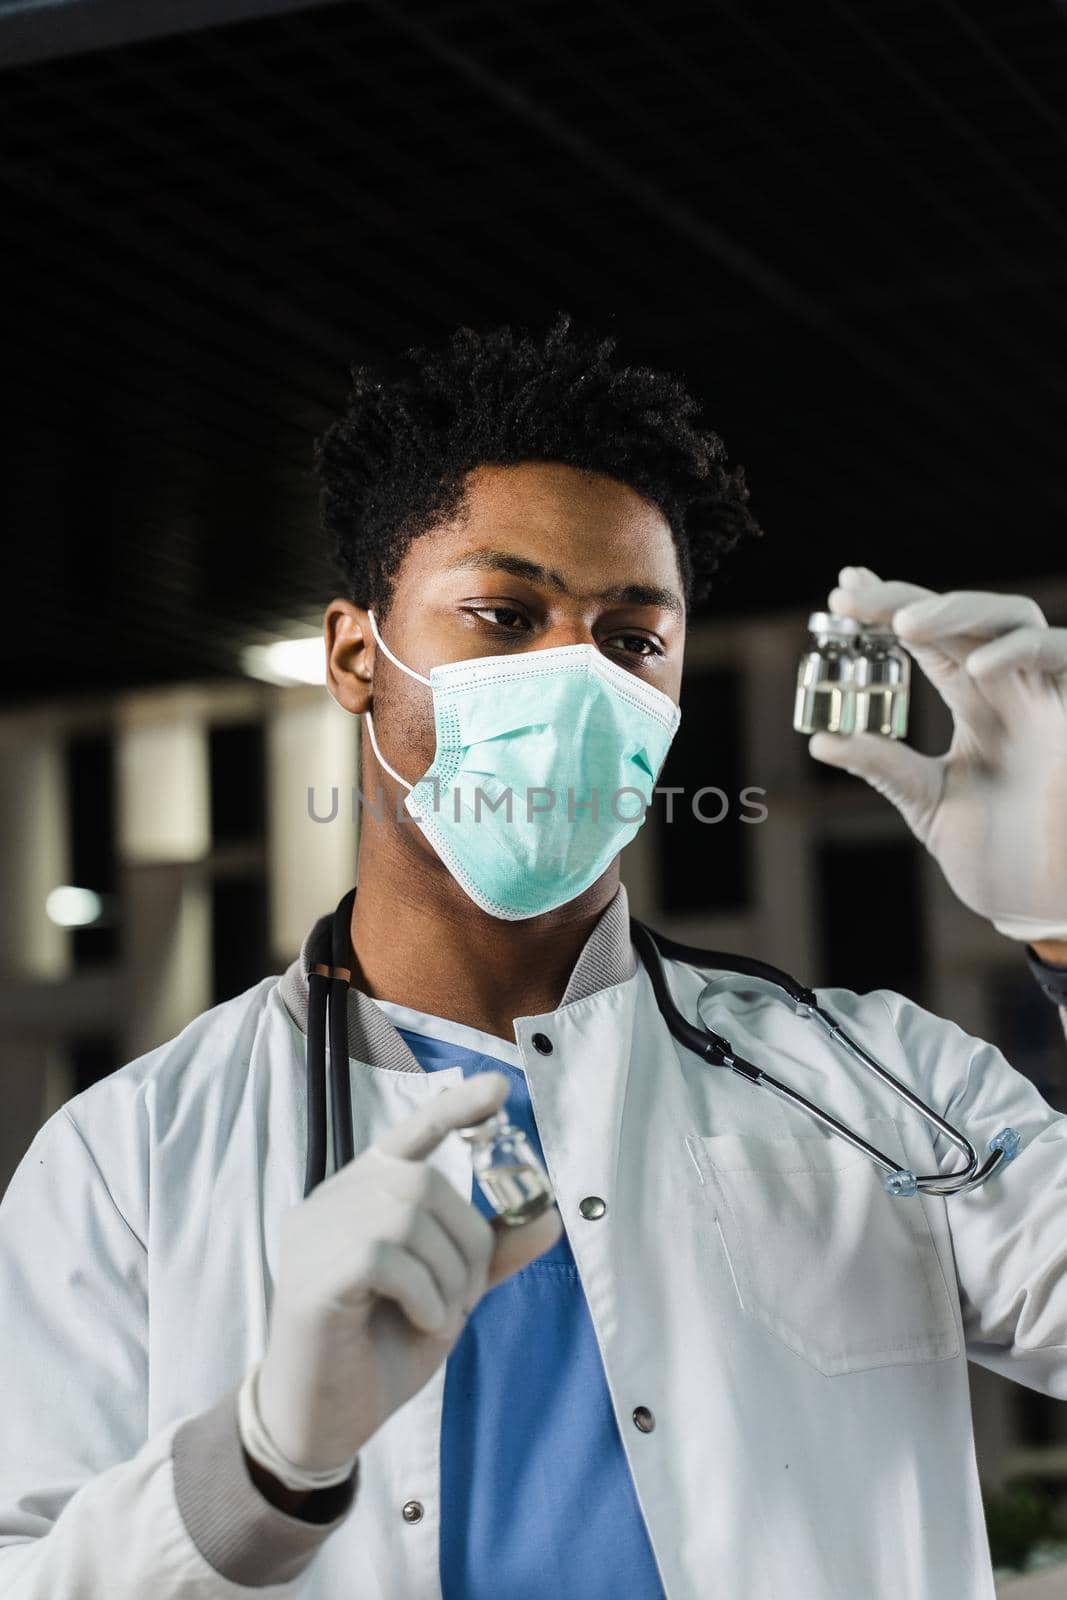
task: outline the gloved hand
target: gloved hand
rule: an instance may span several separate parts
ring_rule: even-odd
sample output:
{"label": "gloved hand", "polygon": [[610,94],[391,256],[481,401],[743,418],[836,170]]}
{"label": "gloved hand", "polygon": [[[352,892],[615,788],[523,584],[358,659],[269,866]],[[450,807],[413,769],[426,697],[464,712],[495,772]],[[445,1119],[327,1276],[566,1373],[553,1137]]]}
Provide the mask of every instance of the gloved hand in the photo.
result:
{"label": "gloved hand", "polygon": [[486,1291],[552,1246],[562,1234],[562,1220],[554,1205],[525,1225],[498,1229],[425,1159],[451,1130],[479,1122],[503,1105],[509,1089],[505,1074],[488,1070],[438,1093],[295,1206],[285,1217],[267,1349],[257,1376],[258,1412],[270,1438],[286,1458],[299,1468],[322,1472],[349,1462],[384,1421],[422,1388],[453,1348],[471,1311]]}
{"label": "gloved hand", "polygon": [[808,749],[814,758],[861,776],[896,805],[912,830],[937,861],[958,898],[1009,938],[1028,942],[1067,939],[1067,628],[1051,628],[1034,600],[1021,596],[965,591],[938,594],[911,583],[881,580],[870,569],[845,567],[828,599],[831,612],[868,621],[887,621],[952,711],[954,726],[948,751],[927,757],[899,741],[867,732],[844,736],[821,732],[812,735]]}

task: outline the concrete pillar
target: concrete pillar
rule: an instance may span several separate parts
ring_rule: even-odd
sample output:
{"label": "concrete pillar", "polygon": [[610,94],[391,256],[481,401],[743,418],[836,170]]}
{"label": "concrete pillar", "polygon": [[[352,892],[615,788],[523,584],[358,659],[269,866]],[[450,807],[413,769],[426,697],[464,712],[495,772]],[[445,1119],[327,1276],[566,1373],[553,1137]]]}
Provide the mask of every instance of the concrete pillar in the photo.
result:
{"label": "concrete pillar", "polygon": [[202,860],[210,848],[210,802],[207,727],[200,697],[178,695],[129,697],[120,706],[120,730],[117,742],[119,854],[126,864]]}
{"label": "concrete pillar", "polygon": [[210,850],[210,779],[208,745],[208,700],[199,692],[181,691],[129,696],[120,703],[117,745],[117,803],[123,913],[123,960],[128,999],[124,1011],[124,1055],[129,1060],[175,1036],[188,1021],[211,1004],[212,937],[209,893],[203,864]]}
{"label": "concrete pillar", "polygon": [[64,737],[61,729],[11,722],[0,725],[0,912],[0,974],[26,980],[59,980],[70,971],[70,939],[68,931],[50,922],[45,910],[46,897],[53,888],[69,882],[69,849],[66,811]]}
{"label": "concrete pillar", "polygon": [[[280,696],[267,721],[267,851],[270,892],[271,952],[277,965],[285,965],[297,955],[308,928],[321,915],[332,908],[355,880],[358,842],[358,809],[353,820],[353,791],[358,784],[360,719],[343,711],[325,691],[295,689]],[[315,821],[309,811],[308,790],[312,790],[314,815],[332,820]]]}
{"label": "concrete pillar", "polygon": [[202,868],[175,863],[130,867],[123,873],[124,947],[127,1001],[124,1010],[124,1058],[129,1061],[173,1037],[212,1003],[213,949],[209,885]]}

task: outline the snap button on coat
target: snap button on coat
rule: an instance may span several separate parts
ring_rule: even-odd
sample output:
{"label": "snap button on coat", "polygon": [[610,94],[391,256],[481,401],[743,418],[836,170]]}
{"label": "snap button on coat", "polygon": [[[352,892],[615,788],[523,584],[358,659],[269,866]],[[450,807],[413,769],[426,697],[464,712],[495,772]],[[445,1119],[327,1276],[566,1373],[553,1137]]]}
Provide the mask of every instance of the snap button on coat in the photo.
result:
{"label": "snap button on coat", "polygon": [[593,1220],[598,1219],[604,1215],[607,1209],[605,1201],[601,1197],[593,1195],[582,1199],[579,1204],[579,1211],[583,1218]]}
{"label": "snap button on coat", "polygon": [[403,1506],[402,1513],[404,1520],[410,1523],[414,1523],[421,1520],[424,1513],[424,1509],[422,1503],[416,1500],[410,1500]]}
{"label": "snap button on coat", "polygon": [[638,1406],[633,1413],[633,1420],[638,1429],[644,1433],[650,1433],[655,1428],[655,1418],[650,1409],[644,1406]]}

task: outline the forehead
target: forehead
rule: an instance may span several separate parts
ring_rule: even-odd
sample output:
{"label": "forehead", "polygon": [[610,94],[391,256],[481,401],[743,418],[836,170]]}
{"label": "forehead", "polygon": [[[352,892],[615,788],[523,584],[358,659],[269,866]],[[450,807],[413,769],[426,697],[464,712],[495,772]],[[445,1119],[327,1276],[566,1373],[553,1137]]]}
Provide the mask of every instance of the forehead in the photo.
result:
{"label": "forehead", "polygon": [[671,528],[660,509],[627,485],[605,475],[553,462],[531,462],[510,466],[481,466],[467,476],[465,500],[456,516],[414,542],[404,562],[405,576],[425,576],[484,546],[508,551],[559,571],[576,590],[604,588],[626,581],[670,586],[681,594],[681,581]]}

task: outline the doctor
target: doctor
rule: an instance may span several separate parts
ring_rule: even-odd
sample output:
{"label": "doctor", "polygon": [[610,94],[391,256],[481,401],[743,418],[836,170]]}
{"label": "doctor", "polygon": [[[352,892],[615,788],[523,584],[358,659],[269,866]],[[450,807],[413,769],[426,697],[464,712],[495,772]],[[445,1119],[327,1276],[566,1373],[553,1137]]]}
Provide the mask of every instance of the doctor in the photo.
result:
{"label": "doctor", "polygon": [[[990,1045],[892,991],[819,991],[852,1034],[983,1149],[1006,1122],[1023,1135],[1016,1162],[973,1193],[890,1200],[870,1160],[786,1106],[673,1042],[630,942],[617,851],[639,824],[565,805],[594,789],[650,792],[677,722],[687,609],[740,536],[755,534],[743,481],[676,378],[612,364],[612,343],[586,340],[562,317],[543,339],[461,331],[439,350],[413,352],[401,377],[357,371],[346,409],[318,448],[324,514],[346,585],[324,617],[330,694],[364,722],[364,793],[347,1036],[356,1158],[303,1199],[309,935],[299,959],[69,1102],[37,1134],[0,1206],[0,1593],[12,1600],[252,1600],[526,1600],[540,1595],[602,1600],[993,1600],[969,1406],[967,1359],[1067,1399],[1067,1121]],[[856,568],[842,571],[833,610],[889,619],[954,712],[952,747],[936,759],[870,736],[813,738],[811,754],[860,774],[897,805],[963,902],[1016,942],[1052,1001],[1067,1008],[1067,638],[1025,597],[921,590]],[[958,1154],[781,1005],[768,1004],[742,977],[667,962],[678,1006],[917,1170],[954,1169]],[[506,1104],[544,1156],[558,1205],[521,1229],[496,1229],[457,1130]],[[539,790],[542,821],[454,826],[447,792],[476,780],[487,794]]]}

